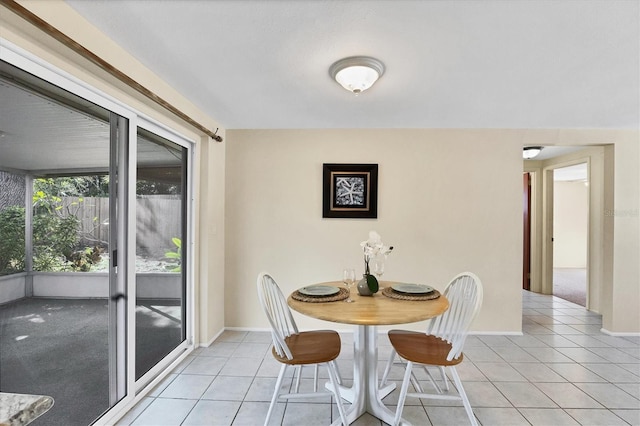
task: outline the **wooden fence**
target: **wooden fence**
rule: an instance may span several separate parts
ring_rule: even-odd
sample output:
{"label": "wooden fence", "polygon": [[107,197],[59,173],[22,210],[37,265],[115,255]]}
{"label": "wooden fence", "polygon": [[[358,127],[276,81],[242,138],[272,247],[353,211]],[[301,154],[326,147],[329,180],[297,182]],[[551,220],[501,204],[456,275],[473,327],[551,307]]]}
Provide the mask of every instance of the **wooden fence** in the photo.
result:
{"label": "wooden fence", "polygon": [[[175,196],[160,195],[162,196],[148,196],[136,199],[136,242],[137,254],[145,257],[162,258],[168,250],[176,250],[171,238],[182,236],[182,200]],[[65,216],[73,213],[80,221],[81,246],[98,246],[106,247],[109,237],[109,199],[100,197],[65,197],[62,201],[61,213]]]}

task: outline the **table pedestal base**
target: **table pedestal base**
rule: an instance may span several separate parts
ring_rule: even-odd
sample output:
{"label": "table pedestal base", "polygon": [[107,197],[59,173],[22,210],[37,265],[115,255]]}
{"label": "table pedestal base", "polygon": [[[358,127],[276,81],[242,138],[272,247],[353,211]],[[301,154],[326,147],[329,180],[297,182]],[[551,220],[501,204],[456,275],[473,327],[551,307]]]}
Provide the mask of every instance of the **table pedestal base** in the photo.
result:
{"label": "table pedestal base", "polygon": [[[353,384],[351,388],[340,386],[341,397],[351,403],[351,407],[346,407],[347,420],[351,423],[366,412],[391,425],[396,414],[387,408],[381,400],[395,389],[396,383],[389,384],[382,389],[378,388],[377,326],[358,325],[354,334],[354,361]],[[340,417],[331,426],[337,426],[341,424]],[[410,426],[404,419],[400,424]]]}

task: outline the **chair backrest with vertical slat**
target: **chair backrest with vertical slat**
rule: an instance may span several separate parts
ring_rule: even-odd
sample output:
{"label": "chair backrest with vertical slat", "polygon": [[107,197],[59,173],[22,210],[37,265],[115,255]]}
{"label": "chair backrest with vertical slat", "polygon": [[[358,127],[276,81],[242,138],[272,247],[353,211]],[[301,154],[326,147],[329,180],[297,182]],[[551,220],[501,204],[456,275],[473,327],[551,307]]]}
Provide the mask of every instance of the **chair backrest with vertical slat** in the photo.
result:
{"label": "chair backrest with vertical slat", "polygon": [[450,305],[447,311],[432,320],[428,326],[427,333],[441,338],[452,344],[452,348],[447,357],[448,361],[458,358],[462,352],[463,347],[471,324],[479,311],[482,304],[483,294],[483,288],[480,280],[475,274],[468,272],[464,272],[454,277],[444,290],[444,294],[449,301]]}
{"label": "chair backrest with vertical slat", "polygon": [[277,354],[288,359],[292,359],[292,355],[284,339],[293,334],[298,334],[298,329],[284,296],[274,279],[268,274],[264,272],[258,275],[257,282],[258,297],[271,326],[273,344]]}

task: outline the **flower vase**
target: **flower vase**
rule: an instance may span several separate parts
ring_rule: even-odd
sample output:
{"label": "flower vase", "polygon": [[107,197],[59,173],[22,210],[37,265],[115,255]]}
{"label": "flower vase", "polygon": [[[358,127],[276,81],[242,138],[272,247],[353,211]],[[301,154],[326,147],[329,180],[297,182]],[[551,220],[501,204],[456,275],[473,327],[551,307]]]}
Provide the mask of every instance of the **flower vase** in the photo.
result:
{"label": "flower vase", "polygon": [[371,296],[378,291],[378,282],[375,276],[368,274],[363,274],[363,278],[358,282],[357,287],[358,293],[362,296]]}

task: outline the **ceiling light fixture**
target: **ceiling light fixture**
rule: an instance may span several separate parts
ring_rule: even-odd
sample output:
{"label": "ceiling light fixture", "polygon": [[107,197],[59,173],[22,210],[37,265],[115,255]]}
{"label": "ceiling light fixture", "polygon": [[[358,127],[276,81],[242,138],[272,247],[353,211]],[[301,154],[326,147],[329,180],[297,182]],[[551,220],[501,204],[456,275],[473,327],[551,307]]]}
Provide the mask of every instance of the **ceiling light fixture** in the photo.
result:
{"label": "ceiling light fixture", "polygon": [[523,150],[523,158],[528,160],[531,159],[535,158],[541,151],[543,147],[539,146],[532,146],[528,147],[524,147]]}
{"label": "ceiling light fixture", "polygon": [[342,59],[332,64],[329,70],[330,76],[346,89],[357,95],[370,87],[384,74],[385,68],[383,63],[375,58],[362,56],[355,56]]}

